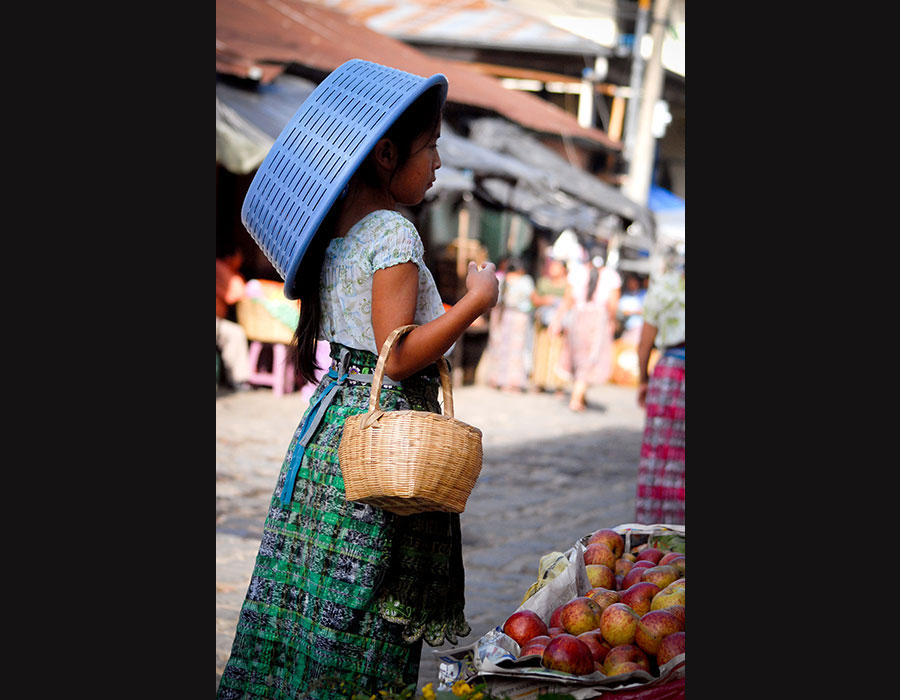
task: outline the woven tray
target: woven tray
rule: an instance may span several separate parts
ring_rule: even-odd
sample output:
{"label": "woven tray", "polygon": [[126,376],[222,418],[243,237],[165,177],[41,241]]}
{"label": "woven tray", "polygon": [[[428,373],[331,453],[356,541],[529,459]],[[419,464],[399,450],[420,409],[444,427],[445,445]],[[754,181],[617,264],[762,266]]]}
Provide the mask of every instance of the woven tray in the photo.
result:
{"label": "woven tray", "polygon": [[445,414],[408,410],[382,411],[379,400],[385,365],[394,341],[417,326],[409,325],[394,330],[385,341],[376,364],[367,412],[350,417],[346,420],[338,453],[347,499],[371,504],[399,515],[438,511],[461,513],[480,473],[482,464],[482,434],[480,430],[454,418],[452,384],[446,359],[438,360]]}

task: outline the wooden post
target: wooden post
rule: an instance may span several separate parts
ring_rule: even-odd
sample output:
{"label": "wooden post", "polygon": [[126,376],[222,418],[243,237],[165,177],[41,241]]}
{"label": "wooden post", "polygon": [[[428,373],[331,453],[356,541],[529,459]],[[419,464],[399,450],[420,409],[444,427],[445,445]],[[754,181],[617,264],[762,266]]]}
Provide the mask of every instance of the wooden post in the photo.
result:
{"label": "wooden post", "polygon": [[463,205],[459,212],[458,219],[457,260],[457,270],[458,278],[462,279],[466,276],[468,246],[469,212],[467,208]]}

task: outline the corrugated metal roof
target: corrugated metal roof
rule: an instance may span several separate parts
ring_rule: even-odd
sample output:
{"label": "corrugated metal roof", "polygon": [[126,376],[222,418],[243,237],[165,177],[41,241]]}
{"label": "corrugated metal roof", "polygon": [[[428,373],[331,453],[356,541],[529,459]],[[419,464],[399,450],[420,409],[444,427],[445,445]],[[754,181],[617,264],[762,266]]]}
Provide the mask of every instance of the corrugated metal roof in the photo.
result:
{"label": "corrugated metal roof", "polygon": [[362,22],[371,29],[404,41],[492,47],[529,52],[560,52],[573,54],[606,55],[608,49],[584,37],[557,27],[544,20],[490,0],[311,0],[315,3],[337,9]]}
{"label": "corrugated metal roof", "polygon": [[574,138],[614,151],[622,150],[622,143],[612,140],[603,130],[581,127],[575,116],[538,97],[504,88],[498,80],[469,69],[465,63],[432,58],[404,43],[368,28],[358,21],[335,10],[297,0],[216,0],[216,54],[231,57],[233,64],[217,61],[217,71],[247,77],[247,65],[234,63],[239,59],[260,67],[299,64],[327,74],[351,58],[361,58],[424,76],[442,72],[449,80],[449,101],[490,110],[534,131]]}

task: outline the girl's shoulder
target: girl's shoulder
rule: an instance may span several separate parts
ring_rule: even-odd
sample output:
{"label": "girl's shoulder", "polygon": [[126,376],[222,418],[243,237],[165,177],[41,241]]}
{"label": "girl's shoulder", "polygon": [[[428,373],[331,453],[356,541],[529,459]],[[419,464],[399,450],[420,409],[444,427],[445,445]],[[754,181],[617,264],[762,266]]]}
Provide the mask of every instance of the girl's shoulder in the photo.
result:
{"label": "girl's shoulder", "polygon": [[364,233],[369,233],[376,232],[381,233],[393,231],[412,232],[418,237],[418,233],[415,227],[411,221],[398,212],[393,210],[380,209],[369,213],[354,225],[351,230],[355,230]]}
{"label": "girl's shoulder", "polygon": [[411,221],[398,212],[389,210],[377,210],[367,215],[351,228],[347,236],[351,248],[356,249],[356,257],[367,260],[374,270],[408,261],[421,262],[424,255],[424,246],[416,228]]}

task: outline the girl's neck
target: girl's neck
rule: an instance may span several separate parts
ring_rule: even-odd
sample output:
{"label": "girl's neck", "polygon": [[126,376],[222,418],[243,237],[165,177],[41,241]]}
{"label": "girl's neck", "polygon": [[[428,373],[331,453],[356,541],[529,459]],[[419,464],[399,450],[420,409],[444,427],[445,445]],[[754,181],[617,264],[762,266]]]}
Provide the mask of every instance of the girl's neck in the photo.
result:
{"label": "girl's neck", "polygon": [[336,221],[333,238],[344,237],[354,225],[370,213],[379,210],[396,210],[396,203],[387,191],[377,189],[358,182],[351,181],[348,193],[341,206],[341,210]]}

